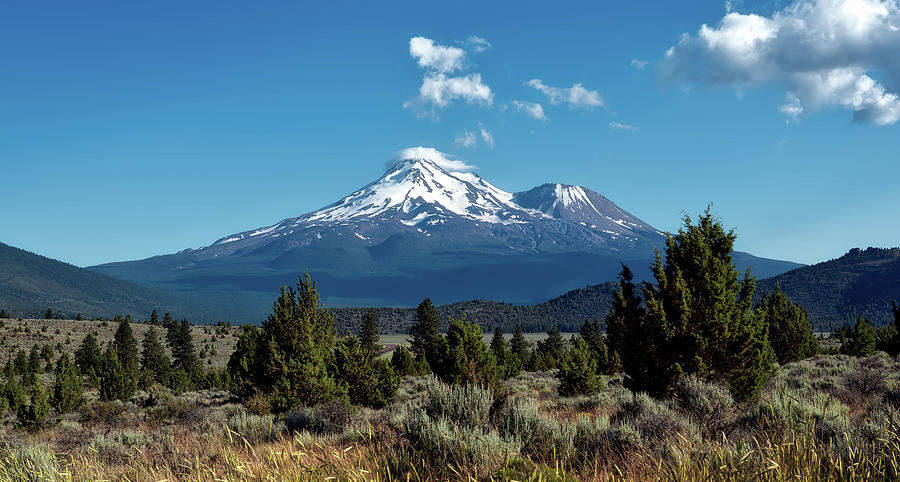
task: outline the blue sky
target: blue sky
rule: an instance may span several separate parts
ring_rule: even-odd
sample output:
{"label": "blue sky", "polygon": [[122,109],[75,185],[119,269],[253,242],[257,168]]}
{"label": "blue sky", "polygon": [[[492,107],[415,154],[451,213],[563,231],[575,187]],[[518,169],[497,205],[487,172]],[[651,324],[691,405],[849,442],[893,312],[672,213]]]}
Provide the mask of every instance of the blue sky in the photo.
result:
{"label": "blue sky", "polygon": [[[478,166],[480,175],[509,192],[548,182],[579,184],[598,191],[658,229],[677,229],[682,211],[695,214],[707,205],[740,235],[737,248],[762,256],[812,263],[839,256],[851,247],[900,246],[900,182],[898,104],[900,38],[897,6],[872,0],[830,0],[813,2],[757,4],[710,2],[586,2],[552,6],[513,2],[311,4],[270,2],[259,8],[243,2],[3,2],[0,6],[0,227],[0,241],[81,266],[150,256],[206,245],[224,235],[266,225],[322,207],[377,178],[395,151],[412,146],[434,147]],[[434,90],[423,96],[419,88],[431,78]],[[539,103],[544,120],[528,114]],[[411,38],[424,39],[411,51]]]}

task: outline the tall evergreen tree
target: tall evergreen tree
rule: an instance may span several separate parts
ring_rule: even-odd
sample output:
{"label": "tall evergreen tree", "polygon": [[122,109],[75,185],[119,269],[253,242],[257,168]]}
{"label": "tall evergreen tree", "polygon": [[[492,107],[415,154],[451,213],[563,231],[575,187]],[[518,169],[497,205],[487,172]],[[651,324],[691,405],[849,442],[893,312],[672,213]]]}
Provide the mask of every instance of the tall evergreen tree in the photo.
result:
{"label": "tall evergreen tree", "polygon": [[501,360],[505,359],[507,350],[507,344],[503,334],[502,328],[499,325],[495,327],[492,339],[490,345],[491,350],[497,360]]}
{"label": "tall evergreen tree", "polygon": [[194,380],[199,376],[200,366],[194,343],[190,323],[184,319],[179,323],[171,321],[167,327],[167,332],[166,336],[168,345],[172,355],[172,371],[182,371],[187,375],[189,379]]}
{"label": "tall evergreen tree", "polygon": [[129,319],[130,316],[120,320],[114,335],[114,340],[116,347],[118,359],[124,369],[133,376],[136,372],[139,364],[139,351],[137,341],[134,336]]}
{"label": "tall evergreen tree", "polygon": [[774,291],[762,298],[755,309],[760,321],[768,326],[770,343],[780,364],[784,364],[813,356],[819,352],[819,346],[814,334],[806,311],[801,307],[792,303],[777,284]]}
{"label": "tall evergreen tree", "polygon": [[153,309],[151,313],[149,321],[151,325],[155,325],[159,324],[159,318],[157,310]]}
{"label": "tall evergreen tree", "polygon": [[55,380],[51,400],[53,406],[59,414],[63,414],[71,412],[80,406],[83,400],[83,396],[84,388],[82,380],[77,368],[69,359],[67,354],[63,353],[57,362],[55,370]]}
{"label": "tall evergreen tree", "polygon": [[380,349],[379,340],[379,334],[378,319],[374,310],[368,310],[362,321],[359,338],[363,347],[369,354],[373,359]]}
{"label": "tall evergreen tree", "polygon": [[18,415],[22,415],[26,407],[27,397],[26,391],[22,385],[20,377],[13,375],[9,376],[9,374],[5,388],[5,396],[8,402],[8,408]]}
{"label": "tall evergreen tree", "polygon": [[600,321],[596,319],[592,321],[586,319],[579,331],[580,338],[584,340],[596,362],[598,374],[607,372],[609,368],[609,360],[607,344]]}
{"label": "tall evergreen tree", "polygon": [[163,326],[168,326],[175,321],[169,312],[165,312],[163,320]]}
{"label": "tall evergreen tree", "polygon": [[154,380],[159,383],[164,384],[168,383],[171,370],[171,362],[163,344],[155,328],[151,327],[146,333],[142,341],[141,364],[145,370],[148,370]]}
{"label": "tall evergreen tree", "polygon": [[547,332],[547,337],[538,343],[538,347],[541,352],[546,358],[547,364],[546,369],[550,369],[557,368],[558,364],[565,352],[566,348],[566,343],[562,336],[560,331],[555,324]]}
{"label": "tall evergreen tree", "polygon": [[242,397],[247,398],[253,395],[260,389],[262,369],[259,365],[260,361],[258,355],[262,332],[255,325],[241,326],[241,334],[227,364],[232,384],[232,391]]}
{"label": "tall evergreen tree", "polygon": [[684,216],[684,225],[676,235],[667,235],[665,259],[658,253],[652,269],[656,284],[645,283],[642,290],[646,308],[642,308],[634,291],[630,271],[623,267],[620,289],[608,319],[609,339],[617,351],[627,376],[626,382],[631,389],[659,395],[668,391],[677,379],[686,374],[694,374],[702,379],[723,380],[737,397],[745,400],[756,395],[764,382],[774,370],[774,354],[768,341],[768,327],[753,314],[752,299],[755,283],[748,271],[741,281],[731,257],[736,236],[733,231],[726,231],[708,209],[693,225],[689,216]]}

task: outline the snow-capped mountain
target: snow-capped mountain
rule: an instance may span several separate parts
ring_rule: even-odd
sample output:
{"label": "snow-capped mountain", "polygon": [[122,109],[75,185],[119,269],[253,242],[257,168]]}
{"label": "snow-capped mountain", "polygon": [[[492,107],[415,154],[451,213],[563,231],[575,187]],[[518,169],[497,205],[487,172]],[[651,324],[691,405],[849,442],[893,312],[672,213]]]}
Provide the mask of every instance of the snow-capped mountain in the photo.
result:
{"label": "snow-capped mountain", "polygon": [[[617,240],[623,241],[621,248],[646,242],[654,245],[662,240],[662,234],[602,196],[586,188],[559,184],[546,184],[525,192],[509,193],[497,187],[434,149],[420,148],[403,150],[389,170],[377,180],[333,204],[316,211],[281,221],[277,224],[224,237],[214,243],[213,248],[231,244],[229,251],[241,247],[268,243],[280,237],[295,237],[304,233],[319,239],[329,234],[342,235],[349,231],[360,240],[378,242],[395,233],[392,229],[378,233],[378,228],[406,226],[427,237],[437,228],[447,226],[487,229],[500,236],[538,229],[585,231],[577,237],[602,245]],[[541,242],[533,240],[526,246],[535,249]]]}
{"label": "snow-capped mountain", "polygon": [[[540,302],[574,288],[614,279],[624,260],[640,275],[646,271],[654,249],[663,246],[664,234],[601,195],[584,187],[560,184],[546,184],[515,194],[501,189],[472,172],[472,167],[432,149],[422,147],[403,150],[380,178],[329,206],[267,226],[222,237],[207,247],[136,261],[106,264],[91,269],[170,292],[206,297],[254,317],[266,312],[277,289],[307,269],[320,285],[323,296],[333,306],[384,305],[411,305],[428,296],[442,302],[481,298],[524,303]],[[773,268],[780,273],[795,266],[789,263]],[[747,265],[761,260],[748,258]]]}

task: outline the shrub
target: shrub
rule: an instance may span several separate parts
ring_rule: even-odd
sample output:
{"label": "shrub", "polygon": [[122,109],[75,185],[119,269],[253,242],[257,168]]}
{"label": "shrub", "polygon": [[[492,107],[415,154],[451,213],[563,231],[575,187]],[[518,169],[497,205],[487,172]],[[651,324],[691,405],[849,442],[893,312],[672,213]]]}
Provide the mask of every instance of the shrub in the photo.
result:
{"label": "shrub", "polygon": [[458,424],[470,428],[487,426],[494,401],[494,397],[490,390],[474,384],[466,385],[451,385],[432,379],[427,388],[428,397],[426,402],[425,409],[428,415],[433,418],[444,418],[452,420]]}
{"label": "shrub", "polygon": [[689,375],[680,379],[673,387],[673,398],[680,407],[696,422],[709,431],[713,431],[723,423],[734,405],[734,401],[728,389],[720,385],[703,381],[695,376]]}
{"label": "shrub", "polygon": [[138,450],[144,447],[148,444],[148,440],[147,436],[144,432],[125,429],[115,429],[108,432],[95,435],[88,445],[99,453],[109,458],[122,457],[130,454],[137,449]]}
{"label": "shrub", "polygon": [[83,395],[84,389],[81,377],[78,373],[76,367],[69,360],[68,355],[64,353],[58,360],[55,371],[55,381],[53,389],[52,401],[54,407],[59,414],[64,414],[72,411],[79,407],[83,401]]}
{"label": "shrub", "polygon": [[504,439],[516,442],[521,448],[522,453],[531,457],[550,461],[572,452],[573,446],[574,433],[570,425],[561,423],[553,417],[540,413],[534,400],[528,399],[518,399],[510,402],[508,407],[500,422],[499,432]]}
{"label": "shrub", "polygon": [[227,422],[228,429],[237,434],[251,444],[254,444],[273,441],[283,432],[284,428],[282,424],[275,422],[273,415],[257,415],[241,412],[230,417]]}
{"label": "shrub", "polygon": [[697,431],[696,427],[670,407],[670,404],[653,399],[645,393],[635,393],[631,401],[626,401],[612,419],[616,424],[627,423],[636,429],[645,443],[652,449],[657,449],[665,445],[668,441],[667,437],[672,437],[677,434],[686,439],[696,439]]}
{"label": "shrub", "polygon": [[403,424],[407,434],[414,446],[424,454],[431,466],[437,468],[450,467],[477,466],[491,473],[509,459],[516,456],[518,452],[518,444],[502,439],[498,431],[456,424],[448,418],[433,418],[422,410],[414,410],[405,417]]}
{"label": "shrub", "polygon": [[50,406],[47,395],[43,387],[39,381],[35,381],[32,385],[31,390],[31,401],[26,410],[22,419],[23,423],[28,426],[38,428],[44,427],[47,423],[47,417],[50,411]]}

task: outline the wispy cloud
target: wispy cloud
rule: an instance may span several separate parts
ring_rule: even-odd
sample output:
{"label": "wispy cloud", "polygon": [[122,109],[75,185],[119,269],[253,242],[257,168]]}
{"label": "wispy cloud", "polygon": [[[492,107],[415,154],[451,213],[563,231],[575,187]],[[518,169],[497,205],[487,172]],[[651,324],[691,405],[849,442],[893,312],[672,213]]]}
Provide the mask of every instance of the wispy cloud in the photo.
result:
{"label": "wispy cloud", "polygon": [[473,47],[471,48],[477,53],[482,52],[492,47],[491,43],[485,39],[481,37],[472,35],[464,43]]}
{"label": "wispy cloud", "polygon": [[469,149],[476,147],[477,143],[477,139],[474,133],[467,130],[461,134],[454,139],[454,145],[458,147],[458,148]]}
{"label": "wispy cloud", "polygon": [[494,140],[493,136],[484,126],[479,124],[480,133],[483,141],[489,148],[493,149],[494,145]]}
{"label": "wispy cloud", "polygon": [[548,119],[545,114],[542,105],[538,103],[529,102],[517,100],[512,100],[511,104],[516,110],[518,112],[523,112],[535,119],[545,121]]}
{"label": "wispy cloud", "polygon": [[647,66],[649,62],[635,58],[633,58],[630,62],[630,66],[631,66],[639,70],[643,70]]}
{"label": "wispy cloud", "polygon": [[[687,84],[726,85],[741,89],[767,84],[781,85],[785,90],[789,101],[778,109],[790,119],[797,119],[824,107],[837,106],[852,111],[854,120],[880,125],[895,124],[900,118],[900,97],[886,87],[900,85],[900,28],[900,3],[893,0],[798,0],[774,12],[769,16],[737,13],[730,2],[726,15],[715,26],[701,25],[695,35],[684,34],[667,52],[661,68],[664,76]],[[881,75],[881,82],[872,77],[874,71]]]}
{"label": "wispy cloud", "polygon": [[564,88],[552,87],[545,84],[539,79],[533,79],[524,83],[529,86],[543,93],[547,96],[549,104],[553,105],[566,104],[571,108],[582,108],[605,107],[604,101],[597,91],[588,90],[580,83],[573,84],[572,88]]}
{"label": "wispy cloud", "polygon": [[618,122],[610,122],[609,125],[610,127],[619,130],[632,131],[636,131],[639,129],[635,126]]}

